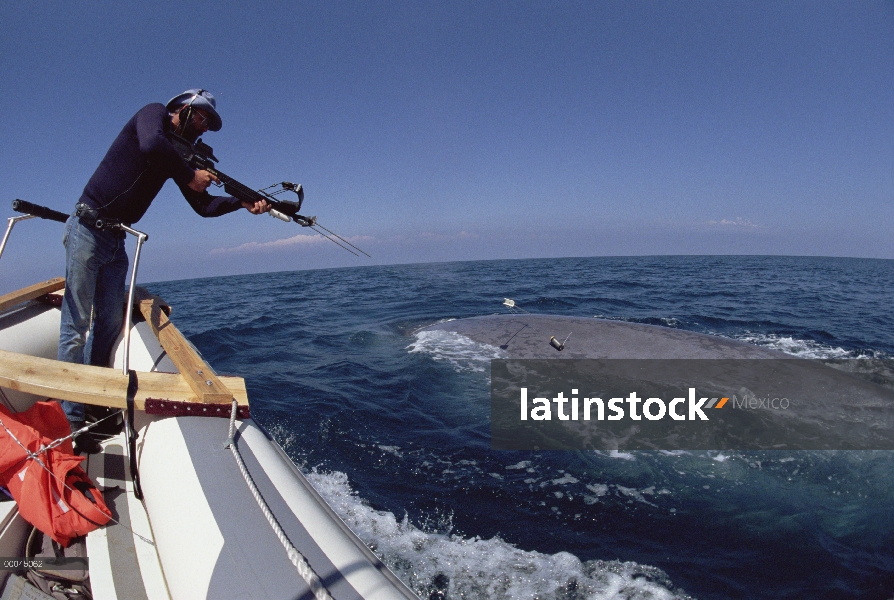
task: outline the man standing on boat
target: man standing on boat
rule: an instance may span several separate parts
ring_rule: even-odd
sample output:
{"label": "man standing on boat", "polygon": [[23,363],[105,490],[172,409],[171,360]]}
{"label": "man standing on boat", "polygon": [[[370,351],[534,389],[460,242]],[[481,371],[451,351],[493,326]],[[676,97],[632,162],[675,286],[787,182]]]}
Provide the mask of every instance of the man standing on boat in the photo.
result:
{"label": "man standing on boat", "polygon": [[[221,130],[222,120],[216,110],[216,102],[212,94],[202,89],[191,89],[173,98],[165,105],[154,103],[143,107],[126,124],[87,184],[73,214],[67,221],[63,240],[66,250],[66,284],[62,308],[58,360],[75,363],[109,366],[113,344],[122,330],[124,320],[125,286],[128,263],[124,240],[126,234],[116,224],[133,225],[142,217],[166,181],[172,178],[192,208],[202,217],[217,217],[243,208],[256,215],[271,210],[265,199],[251,204],[228,196],[216,197],[205,191],[217,178],[206,170],[193,170],[174,148],[170,135],[175,134],[193,142],[204,132]],[[85,415],[83,403],[62,402],[73,432],[84,425]],[[97,441],[87,438],[74,440],[79,450],[89,453],[99,452]]]}

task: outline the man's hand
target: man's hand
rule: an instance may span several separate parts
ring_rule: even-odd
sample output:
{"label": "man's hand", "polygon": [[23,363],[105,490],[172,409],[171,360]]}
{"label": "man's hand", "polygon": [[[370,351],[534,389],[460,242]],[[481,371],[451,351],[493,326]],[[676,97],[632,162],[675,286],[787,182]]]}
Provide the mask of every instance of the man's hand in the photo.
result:
{"label": "man's hand", "polygon": [[212,182],[219,182],[218,178],[208,171],[202,170],[195,170],[193,180],[187,185],[193,190],[197,192],[205,192]]}
{"label": "man's hand", "polygon": [[245,209],[254,214],[262,214],[268,212],[272,207],[266,200],[262,199],[253,203],[246,201],[242,201],[242,205]]}

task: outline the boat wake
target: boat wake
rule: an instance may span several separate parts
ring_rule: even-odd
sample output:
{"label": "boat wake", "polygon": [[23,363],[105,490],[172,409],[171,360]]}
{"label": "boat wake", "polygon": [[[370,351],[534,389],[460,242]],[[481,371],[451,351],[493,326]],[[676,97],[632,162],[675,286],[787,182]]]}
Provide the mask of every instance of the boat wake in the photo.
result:
{"label": "boat wake", "polygon": [[437,518],[432,531],[424,531],[411,524],[407,516],[400,520],[392,513],[373,509],[353,491],[345,474],[340,472],[324,473],[314,470],[306,476],[323,497],[360,538],[364,540],[383,561],[422,598],[486,598],[492,600],[527,598],[574,600],[580,599],[647,600],[668,600],[691,598],[676,590],[665,573],[657,568],[632,562],[594,560],[583,562],[568,551],[550,555],[534,551],[524,551],[496,537],[490,539],[466,538],[451,533],[450,517]]}

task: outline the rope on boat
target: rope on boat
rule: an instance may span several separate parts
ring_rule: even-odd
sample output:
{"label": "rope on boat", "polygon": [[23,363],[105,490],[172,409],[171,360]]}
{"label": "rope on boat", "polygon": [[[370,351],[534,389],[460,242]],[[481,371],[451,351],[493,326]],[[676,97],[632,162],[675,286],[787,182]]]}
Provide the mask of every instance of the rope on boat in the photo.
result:
{"label": "rope on boat", "polygon": [[330,594],[305,558],[290,541],[273,514],[256,486],[243,461],[235,441],[235,423],[238,407],[238,401],[234,398],[232,404],[228,435],[227,445],[231,450],[239,468],[252,494],[275,534],[286,550],[290,560],[302,578],[307,584],[317,600],[334,600]]}

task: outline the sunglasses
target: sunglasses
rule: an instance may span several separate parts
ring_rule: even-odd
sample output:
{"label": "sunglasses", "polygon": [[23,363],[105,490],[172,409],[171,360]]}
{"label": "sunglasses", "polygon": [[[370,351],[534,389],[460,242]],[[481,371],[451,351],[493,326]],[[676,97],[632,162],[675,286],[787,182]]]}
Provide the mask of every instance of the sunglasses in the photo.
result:
{"label": "sunglasses", "polygon": [[202,111],[198,109],[190,108],[191,113],[190,117],[194,126],[201,128],[205,126],[208,122],[210,118],[207,114]]}

